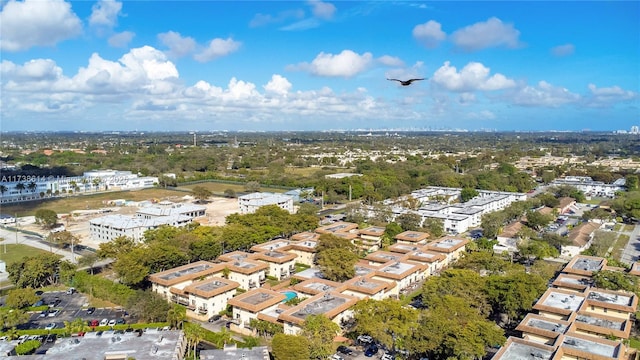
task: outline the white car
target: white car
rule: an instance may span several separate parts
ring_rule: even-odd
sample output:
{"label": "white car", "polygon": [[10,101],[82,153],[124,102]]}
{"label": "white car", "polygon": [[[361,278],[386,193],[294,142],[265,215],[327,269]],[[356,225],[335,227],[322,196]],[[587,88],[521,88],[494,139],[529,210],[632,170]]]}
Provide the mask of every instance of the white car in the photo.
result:
{"label": "white car", "polygon": [[27,340],[29,336],[27,335],[21,335],[18,339],[18,343],[21,344],[26,341],[27,341]]}
{"label": "white car", "polygon": [[112,319],[108,322],[108,326],[115,326],[117,322],[116,319]]}
{"label": "white car", "polygon": [[48,314],[48,317],[53,317],[57,316],[60,312],[60,309],[56,309],[52,311],[51,310]]}
{"label": "white car", "polygon": [[99,326],[107,326],[109,322],[109,320],[105,318],[101,320],[99,324]]}
{"label": "white car", "polygon": [[50,323],[46,325],[45,330],[51,330],[55,328],[56,328],[56,323]]}

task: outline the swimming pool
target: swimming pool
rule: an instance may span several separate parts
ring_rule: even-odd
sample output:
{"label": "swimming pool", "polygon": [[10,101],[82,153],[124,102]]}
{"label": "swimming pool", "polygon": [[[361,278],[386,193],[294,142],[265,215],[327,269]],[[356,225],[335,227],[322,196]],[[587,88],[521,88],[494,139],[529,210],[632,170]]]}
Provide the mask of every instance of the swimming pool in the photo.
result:
{"label": "swimming pool", "polygon": [[286,296],[285,300],[282,301],[285,302],[286,302],[292,299],[297,297],[297,293],[293,291],[285,291],[280,293],[284,294]]}

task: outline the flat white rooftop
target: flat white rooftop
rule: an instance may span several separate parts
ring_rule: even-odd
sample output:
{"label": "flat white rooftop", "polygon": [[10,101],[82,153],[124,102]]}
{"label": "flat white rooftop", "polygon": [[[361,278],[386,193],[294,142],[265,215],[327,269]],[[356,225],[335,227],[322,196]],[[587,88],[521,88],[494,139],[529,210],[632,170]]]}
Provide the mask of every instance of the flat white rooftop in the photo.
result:
{"label": "flat white rooftop", "polygon": [[551,307],[561,309],[565,309],[573,311],[577,311],[584,299],[584,297],[576,294],[568,294],[557,292],[552,292],[543,300],[542,304]]}
{"label": "flat white rooftop", "polygon": [[618,346],[616,346],[588,340],[576,337],[566,335],[564,339],[561,346],[566,347],[572,348],[589,353],[614,358],[617,356]]}

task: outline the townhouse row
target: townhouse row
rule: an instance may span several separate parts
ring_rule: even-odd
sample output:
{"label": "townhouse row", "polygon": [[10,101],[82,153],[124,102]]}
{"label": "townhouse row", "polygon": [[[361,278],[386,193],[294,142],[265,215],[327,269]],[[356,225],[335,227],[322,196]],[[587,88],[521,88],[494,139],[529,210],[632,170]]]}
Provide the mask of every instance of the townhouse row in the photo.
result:
{"label": "townhouse row", "polygon": [[[509,359],[563,360],[570,359],[600,360],[609,359],[626,359],[628,355],[623,340],[628,339],[634,322],[638,303],[638,296],[632,292],[606,290],[593,287],[592,274],[602,270],[625,271],[624,269],[608,267],[604,258],[579,255],[573,258],[553,281],[550,288],[543,294],[532,308],[538,313],[529,313],[518,325],[515,329],[521,333],[521,337],[509,337],[506,343],[494,356],[492,360]],[[640,274],[637,262],[628,273],[635,275]]]}
{"label": "townhouse row", "polygon": [[[236,331],[251,334],[251,319],[268,321],[283,325],[286,334],[298,334],[307,316],[323,314],[340,326],[345,326],[353,316],[351,309],[359,300],[369,298],[380,300],[390,297],[397,298],[404,292],[414,289],[425,279],[439,272],[460,257],[465,250],[468,239],[452,237],[445,237],[430,241],[427,232],[407,231],[395,236],[396,242],[385,251],[377,249],[358,261],[355,266],[355,277],[341,283],[325,279],[313,261],[320,235],[328,232],[338,236],[347,237],[360,246],[379,248],[382,234],[371,228],[358,230],[356,224],[343,222],[319,228],[314,232],[305,232],[294,235],[289,239],[279,239],[251,247],[250,252],[236,251],[221,255],[216,262],[200,261],[151,275],[152,291],[162,295],[167,301],[185,305],[188,317],[204,321],[231,305],[233,314],[232,327]],[[276,290],[264,287],[268,275],[279,280],[293,278],[289,287]],[[308,269],[296,273],[296,264],[308,265]],[[295,305],[287,305],[288,300],[296,297],[301,301]]]}

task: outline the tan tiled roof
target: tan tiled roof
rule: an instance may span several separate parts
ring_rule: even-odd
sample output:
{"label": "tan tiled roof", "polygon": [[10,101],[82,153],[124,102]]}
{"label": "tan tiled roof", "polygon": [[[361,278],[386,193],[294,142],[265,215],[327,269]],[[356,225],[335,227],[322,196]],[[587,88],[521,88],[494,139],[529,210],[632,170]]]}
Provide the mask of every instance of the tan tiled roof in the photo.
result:
{"label": "tan tiled roof", "polygon": [[[218,264],[206,261],[199,261],[150,275],[149,280],[153,283],[165,286],[170,286],[220,272],[225,267]],[[199,271],[191,271],[192,269],[196,269],[198,268],[202,269]]]}
{"label": "tan tiled roof", "polygon": [[193,294],[206,299],[211,298],[223,293],[234,290],[240,286],[240,284],[234,281],[218,277],[214,277],[209,279],[192,283],[183,289],[185,293]]}
{"label": "tan tiled roof", "polygon": [[286,299],[286,295],[269,289],[257,288],[231,298],[226,304],[255,313],[263,310],[279,303]]}
{"label": "tan tiled roof", "polygon": [[573,245],[580,247],[584,246],[590,239],[591,235],[595,231],[600,228],[600,224],[592,222],[585,222],[572,229],[568,235],[569,240],[571,240]]}
{"label": "tan tiled roof", "polygon": [[395,236],[394,239],[399,240],[411,242],[419,242],[428,239],[430,236],[430,234],[425,232],[413,231],[405,231]]}

